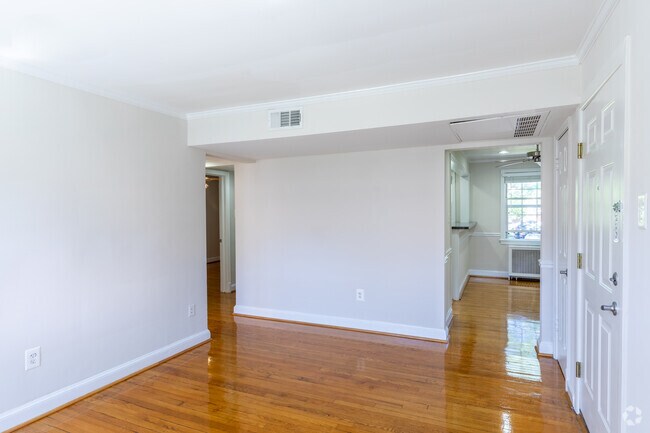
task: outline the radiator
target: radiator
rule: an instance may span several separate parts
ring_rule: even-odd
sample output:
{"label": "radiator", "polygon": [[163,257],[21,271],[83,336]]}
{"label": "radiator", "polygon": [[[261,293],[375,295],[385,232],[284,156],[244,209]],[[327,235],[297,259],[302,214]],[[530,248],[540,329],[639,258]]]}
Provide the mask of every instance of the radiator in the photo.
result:
{"label": "radiator", "polygon": [[523,278],[540,279],[540,267],[539,263],[540,257],[540,247],[520,246],[510,246],[509,251],[509,278]]}

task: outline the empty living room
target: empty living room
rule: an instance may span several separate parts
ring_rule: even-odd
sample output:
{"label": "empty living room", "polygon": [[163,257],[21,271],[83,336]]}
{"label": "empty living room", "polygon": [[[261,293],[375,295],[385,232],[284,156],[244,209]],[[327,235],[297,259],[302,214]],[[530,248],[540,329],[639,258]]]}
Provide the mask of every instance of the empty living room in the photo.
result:
{"label": "empty living room", "polygon": [[59,0],[2,1],[0,5],[0,432],[9,432],[484,433],[650,433],[650,340],[650,285],[645,271],[650,253],[647,213],[650,151],[650,2],[643,0],[328,0]]}

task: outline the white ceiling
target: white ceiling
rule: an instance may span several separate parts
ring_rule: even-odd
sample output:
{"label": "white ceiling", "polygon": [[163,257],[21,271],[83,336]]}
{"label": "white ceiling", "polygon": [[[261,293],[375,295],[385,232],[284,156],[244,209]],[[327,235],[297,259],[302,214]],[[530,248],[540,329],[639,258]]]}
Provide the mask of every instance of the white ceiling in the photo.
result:
{"label": "white ceiling", "polygon": [[0,64],[23,68],[99,90],[179,113],[310,96],[464,73],[574,55],[603,0],[407,0],[258,0],[140,0],[136,1],[114,0],[0,0]]}

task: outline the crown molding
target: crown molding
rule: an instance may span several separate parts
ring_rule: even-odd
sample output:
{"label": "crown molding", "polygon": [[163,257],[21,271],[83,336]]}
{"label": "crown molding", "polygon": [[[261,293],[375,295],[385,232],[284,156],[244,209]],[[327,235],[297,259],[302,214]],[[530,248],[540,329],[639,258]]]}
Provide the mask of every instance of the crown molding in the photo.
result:
{"label": "crown molding", "polygon": [[229,114],[280,109],[328,101],[333,101],[391,93],[395,93],[431,87],[455,84],[509,76],[519,74],[564,68],[580,65],[579,58],[574,55],[564,57],[509,66],[461,74],[368,88],[307,97],[222,108],[190,113],[185,116],[188,120],[214,117]]}
{"label": "crown molding", "polygon": [[594,19],[587,30],[578,48],[576,56],[581,64],[590,51],[612,14],[618,4],[619,4],[620,0],[604,0],[599,9]]}
{"label": "crown molding", "polygon": [[64,86],[120,102],[146,110],[182,119],[186,119],[185,114],[172,109],[172,108],[133,97],[120,92],[110,91],[78,81],[66,76],[49,72],[33,66],[22,63],[0,58],[0,67]]}

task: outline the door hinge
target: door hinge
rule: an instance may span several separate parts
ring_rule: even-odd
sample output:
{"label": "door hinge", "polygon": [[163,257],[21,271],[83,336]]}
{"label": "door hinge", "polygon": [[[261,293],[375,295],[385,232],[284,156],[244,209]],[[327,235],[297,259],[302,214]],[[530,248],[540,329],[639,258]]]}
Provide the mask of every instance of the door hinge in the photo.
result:
{"label": "door hinge", "polygon": [[578,253],[577,256],[577,269],[582,269],[583,267],[583,257],[582,253]]}
{"label": "door hinge", "polygon": [[577,158],[579,159],[583,159],[583,143],[581,142],[578,143],[577,152]]}
{"label": "door hinge", "polygon": [[582,370],[582,363],[580,362],[576,362],[576,367],[575,374],[576,378],[581,378]]}

